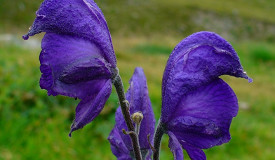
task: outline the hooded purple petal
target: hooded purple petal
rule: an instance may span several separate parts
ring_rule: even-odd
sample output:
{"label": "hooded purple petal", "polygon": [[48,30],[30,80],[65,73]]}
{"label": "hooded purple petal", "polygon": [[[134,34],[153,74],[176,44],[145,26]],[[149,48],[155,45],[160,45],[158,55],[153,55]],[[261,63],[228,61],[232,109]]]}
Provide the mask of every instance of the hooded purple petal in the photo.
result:
{"label": "hooded purple petal", "polygon": [[41,5],[39,9],[36,13],[36,18],[28,33],[22,37],[26,40],[31,36],[42,32],[46,32],[41,44],[42,50],[40,56],[40,60],[41,64],[40,68],[42,75],[40,81],[41,88],[47,90],[49,95],[62,95],[82,99],[76,109],[76,118],[71,128],[71,132],[83,127],[97,116],[103,108],[111,92],[111,80],[117,72],[114,72],[116,65],[116,60],[109,31],[104,17],[101,11],[93,0],[45,0]]}
{"label": "hooded purple petal", "polygon": [[76,97],[82,99],[87,96],[91,96],[98,92],[102,83],[103,85],[107,80],[111,78],[111,70],[110,65],[103,58],[100,51],[95,44],[83,40],[76,37],[64,35],[60,35],[52,33],[46,33],[42,41],[42,50],[40,56],[41,67],[40,68],[42,75],[40,80],[40,84],[41,88],[48,90],[48,94],[54,96],[58,94],[72,97]]}
{"label": "hooded purple petal", "polygon": [[22,38],[26,39],[30,36],[32,36],[41,32],[62,34],[63,35],[69,35],[83,39],[91,42],[98,46],[101,51],[102,57],[115,68],[116,66],[116,60],[112,44],[111,37],[107,25],[106,21],[101,11],[93,0],[61,0],[63,1],[55,0],[45,0],[41,5],[39,9],[36,13],[36,18],[28,33]]}
{"label": "hooded purple petal", "polygon": [[174,160],[183,160],[184,158],[182,148],[180,143],[176,137],[172,132],[168,132],[169,138],[169,147],[173,154],[174,158]]}
{"label": "hooded purple petal", "polygon": [[91,42],[74,36],[55,34],[57,33],[46,33],[42,41],[42,50],[40,56],[40,61],[41,65],[40,69],[42,74],[40,81],[41,88],[47,90],[49,95],[63,95],[82,99],[76,109],[76,118],[71,128],[71,132],[83,127],[97,116],[103,108],[111,92],[112,87],[111,78],[112,75],[111,70],[111,65],[105,61],[104,57],[102,57],[102,52],[98,47],[98,46]]}
{"label": "hooded purple petal", "polygon": [[122,132],[118,130],[116,126],[115,126],[111,132],[108,138],[109,141],[111,145],[111,149],[113,154],[117,157],[117,160],[132,160],[131,155],[130,157],[130,152],[125,145],[125,144],[122,139],[120,135],[120,132]]}
{"label": "hooded purple petal", "polygon": [[[151,104],[148,93],[147,83],[146,82],[146,78],[143,72],[142,68],[136,68],[134,73],[129,83],[130,84],[130,88],[128,90],[126,94],[126,98],[129,102],[130,106],[130,114],[132,114],[136,112],[142,112],[144,118],[143,119],[141,123],[140,130],[139,138],[139,142],[142,152],[146,152],[151,149],[150,148],[150,147],[147,140],[147,135],[150,134],[150,138],[151,142],[152,143],[154,131],[155,121],[153,112]],[[127,129],[127,127],[121,111],[121,108],[119,107],[116,112],[116,123],[115,127],[118,128],[119,133],[128,150],[132,150],[131,140],[130,139],[128,135],[124,135],[121,130],[123,129]]]}
{"label": "hooded purple petal", "polygon": [[184,141],[189,144],[197,148],[202,149],[208,148],[212,147],[216,145],[220,145],[229,141],[231,137],[229,131],[230,125],[233,117],[235,117],[238,111],[238,104],[236,96],[233,91],[224,81],[220,79],[216,79],[209,84],[201,87],[193,91],[191,91],[185,96],[181,100],[178,104],[172,118],[170,118],[170,121],[166,123],[167,130],[172,132],[175,134],[179,141]]}
{"label": "hooded purple petal", "polygon": [[251,80],[245,73],[241,65],[237,54],[229,43],[217,34],[210,32],[198,32],[186,38],[177,45],[168,60],[166,68],[164,73],[162,85],[162,112],[161,119],[164,123],[168,122],[175,112],[178,104],[181,99],[191,91],[195,90],[201,86],[206,85],[221,75],[229,75],[246,79]]}

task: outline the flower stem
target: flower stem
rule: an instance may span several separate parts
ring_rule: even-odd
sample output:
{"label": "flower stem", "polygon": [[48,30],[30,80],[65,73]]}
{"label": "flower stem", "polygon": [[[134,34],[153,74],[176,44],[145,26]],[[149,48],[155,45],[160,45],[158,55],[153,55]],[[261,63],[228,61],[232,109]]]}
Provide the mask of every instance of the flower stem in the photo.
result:
{"label": "flower stem", "polygon": [[[129,106],[129,104],[125,97],[124,89],[122,81],[120,75],[117,73],[116,77],[114,78],[113,83],[116,89],[116,90],[119,100],[122,112],[123,115],[127,126],[129,131],[130,131],[134,132],[135,130],[134,126],[130,117]],[[138,140],[137,134],[129,134],[130,138],[131,138],[134,152],[135,158],[136,156],[136,160],[142,160],[140,148]]]}
{"label": "flower stem", "polygon": [[155,134],[154,139],[154,147],[153,160],[159,160],[159,153],[161,141],[162,137],[165,132],[165,130],[163,125],[160,121],[160,119],[156,130],[154,136]]}
{"label": "flower stem", "polygon": [[135,132],[137,135],[138,137],[140,130],[140,124],[136,124],[135,127]]}

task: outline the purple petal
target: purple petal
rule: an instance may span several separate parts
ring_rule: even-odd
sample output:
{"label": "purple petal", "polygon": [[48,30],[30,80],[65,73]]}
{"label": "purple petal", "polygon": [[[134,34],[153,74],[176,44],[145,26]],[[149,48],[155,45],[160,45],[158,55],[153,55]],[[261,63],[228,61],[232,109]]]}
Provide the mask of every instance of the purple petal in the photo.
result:
{"label": "purple petal", "polygon": [[[150,160],[151,158],[152,153],[147,140],[148,131],[144,130],[146,131],[141,130],[143,125],[145,126],[149,126],[148,124],[144,123],[144,119],[146,118],[144,115],[144,118],[141,123],[140,130],[139,138],[139,142],[143,159]],[[119,131],[123,131],[121,130],[123,129],[127,130],[127,127],[124,118],[122,114],[121,108],[119,107],[116,112],[115,118],[116,124],[115,123],[115,128],[118,128]],[[126,135],[121,132],[119,132],[120,136],[129,152],[132,158],[134,156],[132,144],[131,140],[129,136],[130,135]],[[154,131],[150,131],[150,139],[152,145],[153,143],[153,137]],[[154,126],[152,125],[151,126],[154,130]],[[132,114],[134,113],[130,111],[131,115]],[[145,134],[146,136],[146,142],[145,139]],[[152,121],[155,122],[155,121],[156,120]],[[148,130],[150,128],[146,129]],[[143,127],[144,128],[146,127]]]}
{"label": "purple petal", "polygon": [[111,94],[112,86],[111,80],[107,80],[105,83],[99,84],[98,84],[101,89],[100,89],[96,95],[88,96],[83,99],[78,105],[76,109],[76,114],[75,119],[71,127],[71,129],[70,136],[72,132],[78,129],[82,128],[87,124],[93,120],[101,111],[103,109],[104,105]]}
{"label": "purple petal", "polygon": [[109,64],[102,58],[101,53],[97,46],[89,41],[81,39],[76,37],[56,34],[52,33],[46,33],[42,41],[42,50],[40,56],[41,67],[40,68],[42,75],[40,81],[40,85],[42,89],[48,90],[48,95],[55,95],[59,94],[72,97],[76,97],[82,99],[89,95],[94,95],[94,91],[96,94],[100,88],[98,84],[106,81],[106,80],[111,78],[110,64]]}
{"label": "purple petal", "polygon": [[[144,117],[141,123],[140,130],[139,138],[140,146],[142,150],[147,152],[150,148],[150,147],[147,140],[147,135],[150,134],[150,138],[151,142],[152,143],[154,131],[155,121],[153,112],[151,104],[148,93],[147,83],[146,82],[146,78],[141,68],[136,68],[134,73],[129,83],[130,83],[130,87],[127,92],[126,95],[126,99],[129,101],[130,105],[130,114],[141,111]],[[116,126],[119,130],[126,129],[127,131],[127,127],[121,111],[121,108],[119,107],[116,112]],[[130,139],[128,135],[124,135],[121,131],[119,133],[125,144],[128,149],[128,150],[132,150],[131,140]]]}
{"label": "purple petal", "polygon": [[118,160],[132,160],[131,155],[130,157],[130,152],[125,145],[119,133],[119,132],[123,132],[117,129],[117,127],[114,127],[109,136],[108,139],[111,145],[111,149],[113,154],[116,156]]}
{"label": "purple petal", "polygon": [[191,160],[206,160],[206,156],[204,152],[200,149],[196,148],[193,146],[183,141],[181,141],[182,146],[187,152]]}
{"label": "purple petal", "polygon": [[168,132],[169,138],[169,147],[173,154],[174,158],[174,160],[183,160],[184,158],[182,148],[180,143],[172,132]]}
{"label": "purple petal", "polygon": [[241,65],[237,54],[229,43],[217,34],[210,32],[198,32],[186,38],[177,45],[168,60],[166,68],[164,73],[162,85],[162,96],[163,100],[162,105],[162,114],[161,118],[164,123],[169,121],[170,116],[175,112],[177,105],[184,95],[191,91],[196,89],[199,87],[209,83],[221,75],[229,75],[243,78],[251,80],[245,73]]}
{"label": "purple petal", "polygon": [[101,11],[93,0],[61,0],[63,1],[55,0],[45,0],[41,5],[39,9],[36,13],[36,18],[29,32],[22,37],[26,40],[30,36],[32,36],[41,32],[54,33],[62,34],[80,37],[88,40],[97,45],[100,50],[102,50],[102,54],[105,60],[111,64],[115,69],[116,65],[116,60],[112,44],[111,37],[107,25],[106,21]]}
{"label": "purple petal", "polygon": [[179,141],[184,141],[189,144],[197,148],[202,149],[208,148],[212,147],[216,145],[220,145],[229,141],[231,137],[230,136],[229,130],[232,118],[236,116],[238,111],[238,104],[236,96],[233,91],[224,81],[220,79],[216,79],[216,80],[205,86],[200,87],[193,91],[191,91],[185,96],[181,100],[178,104],[170,119],[167,123],[167,130],[172,132],[175,134]]}
{"label": "purple petal", "polygon": [[141,123],[139,137],[140,147],[145,149],[150,149],[150,147],[148,143],[147,135],[150,134],[150,139],[152,144],[153,143],[153,139],[155,124],[155,120],[153,111],[151,103],[149,96],[147,84],[145,75],[142,68],[137,67],[135,70],[133,75],[129,83],[131,85],[130,86],[126,94],[126,98],[129,102],[130,106],[130,113],[132,114],[139,111],[142,112],[144,118],[143,119]]}

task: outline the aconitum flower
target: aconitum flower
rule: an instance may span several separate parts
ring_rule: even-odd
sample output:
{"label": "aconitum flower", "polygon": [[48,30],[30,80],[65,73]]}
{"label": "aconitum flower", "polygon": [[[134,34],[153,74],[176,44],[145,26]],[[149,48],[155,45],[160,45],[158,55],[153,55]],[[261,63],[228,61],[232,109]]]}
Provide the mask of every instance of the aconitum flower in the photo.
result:
{"label": "aconitum flower", "polygon": [[174,155],[175,160],[183,160],[182,148],[186,150],[191,159],[196,160],[206,159],[205,155],[202,149],[205,149],[228,142],[230,138],[229,128],[233,117],[237,116],[238,108],[238,102],[235,94],[228,84],[218,77],[222,75],[229,75],[247,79],[251,82],[252,80],[245,73],[241,65],[237,54],[229,43],[217,34],[210,32],[198,32],[186,38],[177,45],[168,60],[163,77],[162,88],[162,105],[161,116],[159,126],[159,131],[168,134],[170,138],[169,142],[169,146]]}
{"label": "aconitum flower", "polygon": [[[149,160],[151,155],[151,151],[149,143],[146,136],[150,134],[150,139],[151,141],[154,133],[155,120],[148,93],[146,78],[142,69],[143,68],[136,68],[132,77],[129,82],[130,86],[126,94],[126,98],[129,102],[130,106],[130,113],[132,114],[138,112],[142,112],[144,119],[141,121],[139,137],[139,142],[143,159]],[[116,123],[108,138],[111,145],[112,152],[116,156],[118,160],[132,160],[133,156],[133,150],[130,139],[128,135],[123,134],[122,129],[127,129],[127,127],[121,111],[121,108],[119,107],[116,112],[115,119]]]}
{"label": "aconitum flower", "polygon": [[36,13],[36,18],[28,33],[22,37],[26,40],[30,37],[41,32],[46,32],[41,45],[42,50],[40,54],[40,68],[42,75],[40,79],[40,87],[47,90],[49,95],[62,95],[81,99],[81,102],[77,105],[75,119],[71,127],[71,132],[84,126],[95,118],[101,111],[111,92],[112,86],[112,79],[116,74],[116,59],[113,48],[111,38],[106,21],[101,11],[93,0],[45,0],[41,5],[39,9]]}

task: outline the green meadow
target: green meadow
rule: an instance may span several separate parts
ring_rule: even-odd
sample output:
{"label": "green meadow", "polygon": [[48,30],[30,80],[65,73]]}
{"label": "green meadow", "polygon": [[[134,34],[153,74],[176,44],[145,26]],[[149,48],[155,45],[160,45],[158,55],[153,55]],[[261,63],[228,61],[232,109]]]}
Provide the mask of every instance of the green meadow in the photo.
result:
{"label": "green meadow", "polygon": [[[208,0],[201,1],[197,0],[190,1],[186,0],[179,1],[151,0],[146,1],[138,0],[97,0],[98,5],[102,8],[110,29],[120,71],[126,91],[128,87],[128,82],[136,66],[143,68],[147,78],[149,93],[155,115],[159,119],[161,106],[161,84],[163,71],[170,53],[177,44],[185,37],[194,32],[205,30],[213,31],[221,35],[231,43],[239,55],[242,64],[249,76],[253,79],[253,83],[248,83],[247,80],[226,76],[221,76],[233,89],[237,95],[239,102],[239,113],[233,120],[230,128],[232,139],[229,143],[205,150],[207,158],[212,160],[275,160],[274,150],[275,146],[275,35],[275,3],[271,0],[234,0],[230,1],[222,0],[218,1]],[[118,105],[117,95],[113,92],[100,115],[91,123],[82,129],[73,133],[72,138],[68,136],[71,124],[74,118],[75,108],[79,101],[63,96],[47,96],[47,90],[40,90],[39,83],[40,74],[39,65],[39,59],[40,45],[31,45],[27,42],[20,39],[21,35],[27,31],[35,16],[35,12],[43,0],[18,0],[8,1],[0,0],[0,134],[0,160],[41,160],[48,159],[71,160],[75,159],[92,160],[111,160],[115,159],[111,152],[107,138],[114,124],[114,114]],[[168,137],[164,136],[162,143],[160,159],[165,160],[174,159],[168,147]],[[40,42],[43,35],[29,38]],[[190,159],[185,152],[185,159]]]}

